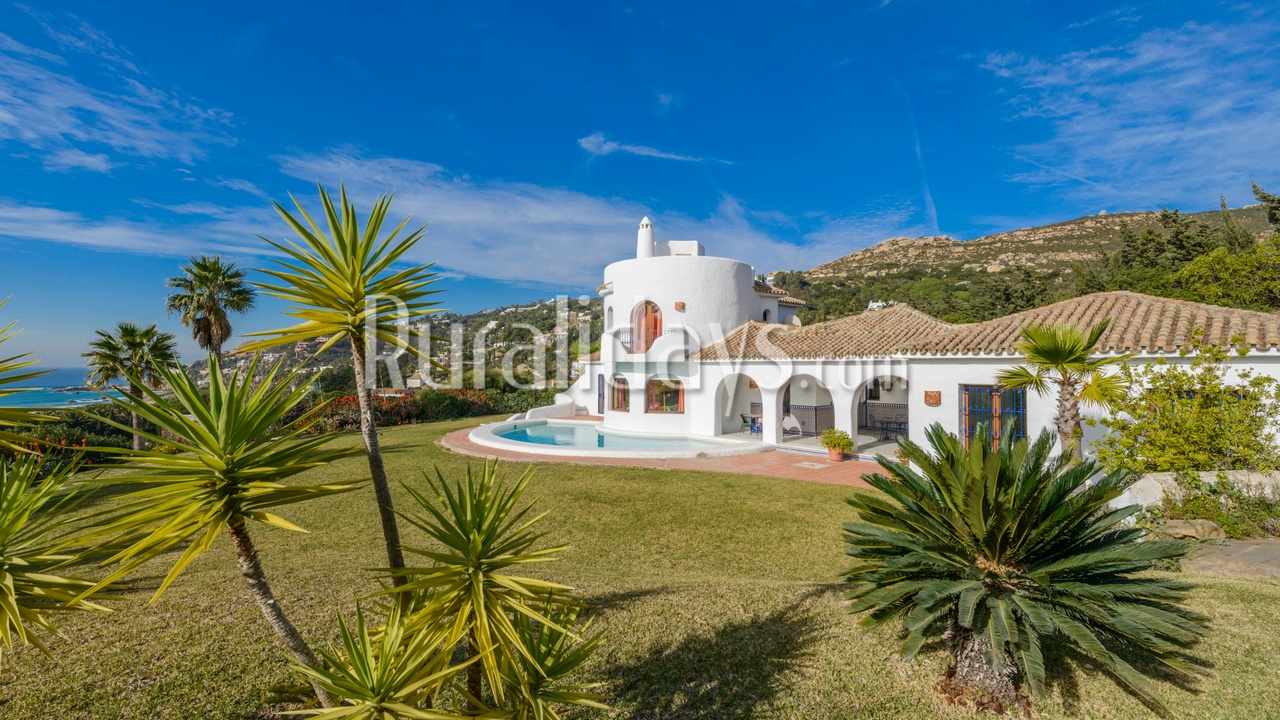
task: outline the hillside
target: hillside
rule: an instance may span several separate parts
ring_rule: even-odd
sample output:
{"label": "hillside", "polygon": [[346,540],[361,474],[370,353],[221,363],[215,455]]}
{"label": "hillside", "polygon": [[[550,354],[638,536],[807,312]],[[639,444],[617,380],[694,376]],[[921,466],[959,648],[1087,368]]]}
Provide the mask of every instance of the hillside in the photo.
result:
{"label": "hillside", "polygon": [[[1127,223],[1137,233],[1146,228],[1159,228],[1157,212],[1089,216],[1044,226],[1027,228],[963,241],[947,237],[893,238],[815,267],[805,273],[811,279],[845,276],[873,277],[905,273],[910,270],[962,270],[995,273],[1017,268],[1029,268],[1038,272],[1069,271],[1073,263],[1098,259],[1118,246],[1121,223]],[[1256,205],[1228,211],[1240,224],[1260,238],[1270,234],[1265,206]],[[1221,222],[1219,210],[1185,215],[1189,219],[1215,226]]]}

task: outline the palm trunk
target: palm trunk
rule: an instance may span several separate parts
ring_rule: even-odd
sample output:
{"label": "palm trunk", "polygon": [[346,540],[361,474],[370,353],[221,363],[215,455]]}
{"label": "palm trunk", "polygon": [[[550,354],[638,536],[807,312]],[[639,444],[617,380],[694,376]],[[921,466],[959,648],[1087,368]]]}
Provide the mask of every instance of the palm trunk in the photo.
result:
{"label": "palm trunk", "polygon": [[[140,415],[135,412],[131,412],[131,426],[133,431],[132,442],[132,448],[136,451],[140,451],[144,449],[143,439],[140,433],[142,428],[142,420]],[[141,389],[135,385],[130,385],[129,390],[129,394],[139,402],[143,402],[143,395]]]}
{"label": "palm trunk", "polygon": [[1064,377],[1053,380],[1058,386],[1056,428],[1063,456],[1069,454],[1078,460],[1082,459],[1082,434],[1076,384],[1074,380]]}
{"label": "palm trunk", "polygon": [[[389,567],[395,569],[405,566],[393,503],[378,440],[372,405],[371,392],[367,384],[365,368],[366,352],[362,338],[351,338],[352,355],[361,422],[361,431],[367,453],[367,460],[379,510],[388,559]],[[407,583],[407,578],[397,575],[392,578],[393,587]]]}
{"label": "palm trunk", "polygon": [[999,671],[988,662],[986,651],[989,646],[971,630],[961,626],[953,620],[944,636],[954,661],[953,674],[949,681],[953,690],[959,694],[972,696],[980,707],[996,703],[1010,710],[1020,704],[1021,696],[1014,683],[1017,667],[1012,657],[1007,657],[1003,667]]}
{"label": "palm trunk", "polygon": [[[294,626],[285,615],[276,601],[265,575],[246,527],[242,523],[230,526],[230,533],[242,573],[248,582],[251,592],[266,620],[297,662],[314,667],[319,667],[319,660]],[[336,707],[340,702],[324,688],[312,683],[318,698],[324,707]]]}

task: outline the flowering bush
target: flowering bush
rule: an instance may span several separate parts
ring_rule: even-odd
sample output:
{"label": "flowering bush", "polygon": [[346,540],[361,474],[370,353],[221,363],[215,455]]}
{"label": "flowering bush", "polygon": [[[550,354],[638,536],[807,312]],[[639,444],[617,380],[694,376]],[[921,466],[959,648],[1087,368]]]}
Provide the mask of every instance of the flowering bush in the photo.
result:
{"label": "flowering bush", "polygon": [[[553,402],[555,391],[528,391],[502,392],[472,389],[453,389],[439,390],[425,389],[413,395],[373,398],[377,425],[381,427],[474,417],[496,414],[515,414]],[[311,415],[311,433],[318,434],[354,430],[360,428],[358,399],[353,394],[334,397],[328,404],[308,411]]]}

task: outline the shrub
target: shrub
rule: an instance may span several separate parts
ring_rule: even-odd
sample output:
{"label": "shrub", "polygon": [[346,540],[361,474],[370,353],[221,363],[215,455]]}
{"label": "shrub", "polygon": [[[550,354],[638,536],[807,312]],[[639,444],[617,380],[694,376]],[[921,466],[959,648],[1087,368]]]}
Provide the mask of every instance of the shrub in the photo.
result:
{"label": "shrub", "polygon": [[1198,473],[1178,473],[1177,488],[1165,494],[1161,505],[1148,511],[1149,519],[1158,524],[1161,518],[1187,520],[1200,519],[1209,520],[1219,525],[1230,538],[1237,539],[1255,538],[1279,534],[1275,531],[1280,528],[1280,498],[1270,493],[1248,492],[1231,483],[1222,472],[1213,484],[1201,482]]}
{"label": "shrub", "polygon": [[853,443],[849,434],[845,431],[833,429],[829,429],[822,431],[818,438],[820,444],[829,449],[835,449],[845,452],[850,452],[853,448]]}

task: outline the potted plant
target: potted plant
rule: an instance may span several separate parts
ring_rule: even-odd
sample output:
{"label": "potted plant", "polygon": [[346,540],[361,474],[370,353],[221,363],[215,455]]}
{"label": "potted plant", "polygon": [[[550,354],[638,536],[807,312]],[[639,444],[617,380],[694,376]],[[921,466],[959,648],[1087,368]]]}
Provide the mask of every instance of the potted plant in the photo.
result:
{"label": "potted plant", "polygon": [[828,449],[830,461],[843,461],[845,453],[852,451],[853,447],[853,442],[849,434],[845,431],[833,429],[827,429],[820,434],[818,439],[820,444]]}

